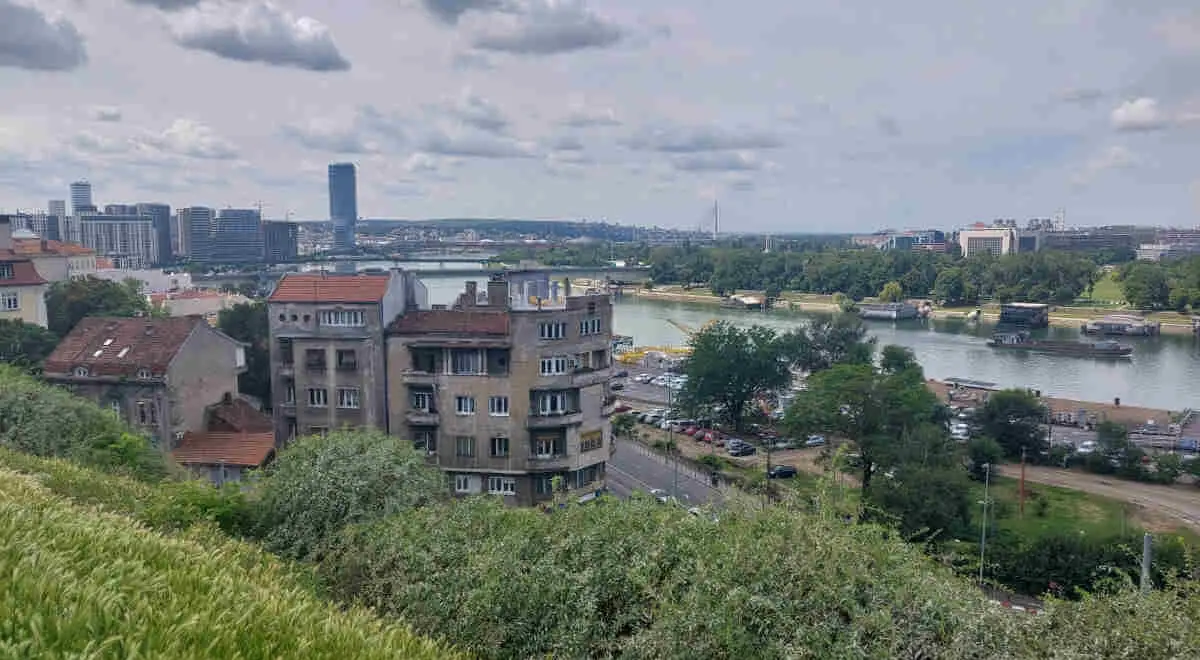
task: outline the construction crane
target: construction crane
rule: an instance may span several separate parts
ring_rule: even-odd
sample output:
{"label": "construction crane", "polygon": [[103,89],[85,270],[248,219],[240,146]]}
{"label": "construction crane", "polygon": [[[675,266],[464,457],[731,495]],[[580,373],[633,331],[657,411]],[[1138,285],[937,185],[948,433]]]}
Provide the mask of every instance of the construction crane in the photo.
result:
{"label": "construction crane", "polygon": [[667,319],[667,323],[668,323],[686,335],[689,339],[699,332],[713,325],[717,322],[717,319],[711,319],[707,321],[698,329],[686,324],[673,319]]}

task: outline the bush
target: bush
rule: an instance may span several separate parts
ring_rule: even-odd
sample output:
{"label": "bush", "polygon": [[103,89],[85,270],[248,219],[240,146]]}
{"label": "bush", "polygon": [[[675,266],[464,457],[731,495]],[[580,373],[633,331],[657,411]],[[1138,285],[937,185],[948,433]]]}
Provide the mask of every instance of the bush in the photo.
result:
{"label": "bush", "polygon": [[256,533],[270,549],[290,558],[319,559],[331,539],[347,524],[373,521],[393,513],[427,504],[445,496],[448,491],[444,474],[426,463],[424,454],[413,449],[411,442],[377,431],[344,431],[300,439],[282,451],[261,477],[258,489]]}
{"label": "bush", "polygon": [[0,447],[6,447],[38,456],[68,458],[84,464],[145,479],[161,479],[170,472],[170,460],[143,436],[132,433],[116,416],[91,402],[75,396],[62,389],[46,385],[11,367],[0,366]]}
{"label": "bush", "polygon": [[53,495],[27,477],[0,470],[0,573],[6,577],[0,584],[0,655],[5,657],[176,658],[456,658],[461,656],[394,624],[385,623],[360,610],[344,610],[318,600],[304,582],[276,560],[255,549],[201,529],[179,536],[167,537],[119,517],[78,508]]}

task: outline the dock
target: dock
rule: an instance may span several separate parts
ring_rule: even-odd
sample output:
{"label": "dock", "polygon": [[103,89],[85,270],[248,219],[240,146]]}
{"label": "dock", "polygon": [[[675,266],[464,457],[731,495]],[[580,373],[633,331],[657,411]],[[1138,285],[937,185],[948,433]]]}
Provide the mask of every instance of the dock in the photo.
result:
{"label": "dock", "polygon": [[[1121,424],[1132,430],[1146,426],[1153,419],[1159,427],[1166,428],[1172,421],[1173,413],[1169,410],[1125,405],[1115,401],[1108,403],[1075,400],[1049,396],[1042,392],[1042,400],[1049,409],[1052,418],[1080,418],[1098,421],[1107,420]],[[941,381],[933,379],[927,380],[927,387],[938,395],[941,400],[963,405],[977,406],[983,404],[991,393],[1003,389],[996,384],[960,378],[949,378]]]}

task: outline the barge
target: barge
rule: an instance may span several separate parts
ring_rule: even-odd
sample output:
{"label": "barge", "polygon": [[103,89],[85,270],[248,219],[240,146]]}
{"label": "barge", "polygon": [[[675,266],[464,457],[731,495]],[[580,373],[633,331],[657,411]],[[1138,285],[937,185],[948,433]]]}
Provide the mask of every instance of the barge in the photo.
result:
{"label": "barge", "polygon": [[919,316],[919,311],[916,306],[906,303],[861,303],[857,305],[860,317],[866,320],[899,320],[914,319]]}
{"label": "barge", "polygon": [[1137,315],[1127,314],[1113,314],[1090,320],[1082,324],[1080,328],[1083,334],[1111,336],[1157,336],[1160,332],[1161,324]]}
{"label": "barge", "polygon": [[1068,355],[1082,357],[1107,358],[1126,358],[1132,355],[1133,347],[1110,340],[1092,342],[1082,342],[1034,339],[1028,332],[999,333],[994,334],[988,342],[988,346],[999,349],[1020,350],[1042,353]]}

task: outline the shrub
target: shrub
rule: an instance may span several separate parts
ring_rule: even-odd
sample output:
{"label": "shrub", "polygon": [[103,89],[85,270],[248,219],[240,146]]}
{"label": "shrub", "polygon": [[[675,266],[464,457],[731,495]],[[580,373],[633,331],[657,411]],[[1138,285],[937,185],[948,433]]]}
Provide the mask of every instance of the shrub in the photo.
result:
{"label": "shrub", "polygon": [[166,537],[118,516],[80,509],[47,492],[28,477],[0,471],[0,573],[6,577],[0,584],[0,655],[5,657],[220,658],[268,659],[281,658],[458,658],[455,652],[415,636],[401,626],[384,623],[362,610],[343,610],[322,602],[284,565],[254,548],[199,529],[182,536]]}
{"label": "shrub", "polygon": [[169,459],[144,437],[133,433],[118,418],[89,401],[74,396],[62,389],[43,384],[11,367],[0,366],[0,447],[6,447],[38,456],[70,458],[83,464],[147,479],[160,479],[169,473]]}
{"label": "shrub", "polygon": [[447,489],[444,474],[425,463],[425,455],[414,450],[410,442],[378,431],[343,431],[324,436],[303,437],[281,452],[275,462],[267,468],[259,484],[257,506],[259,517],[256,531],[269,548],[287,557],[299,559],[318,559],[332,538],[347,524],[369,522],[399,511],[424,505],[446,495]]}

